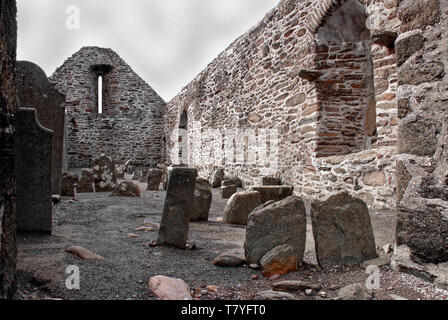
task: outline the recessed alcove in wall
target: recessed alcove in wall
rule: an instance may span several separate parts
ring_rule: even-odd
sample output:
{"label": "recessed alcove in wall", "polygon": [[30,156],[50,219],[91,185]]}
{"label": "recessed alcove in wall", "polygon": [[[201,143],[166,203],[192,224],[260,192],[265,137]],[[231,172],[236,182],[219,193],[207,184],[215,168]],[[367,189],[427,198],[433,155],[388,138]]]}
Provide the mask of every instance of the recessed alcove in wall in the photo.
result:
{"label": "recessed alcove in wall", "polygon": [[368,17],[365,6],[354,0],[347,0],[327,16],[318,30],[316,37],[316,55],[315,62],[318,70],[323,75],[315,82],[322,116],[319,125],[316,153],[318,157],[349,154],[371,148],[377,141],[376,106],[374,78],[372,55],[371,33],[366,24]]}
{"label": "recessed alcove in wall", "polygon": [[96,108],[97,114],[101,114],[106,113],[107,109],[104,102],[106,101],[105,96],[108,92],[107,87],[107,75],[112,71],[113,67],[109,65],[105,64],[100,64],[96,65],[93,65],[89,68],[93,75],[93,81],[94,83],[93,88],[95,88],[96,100]]}

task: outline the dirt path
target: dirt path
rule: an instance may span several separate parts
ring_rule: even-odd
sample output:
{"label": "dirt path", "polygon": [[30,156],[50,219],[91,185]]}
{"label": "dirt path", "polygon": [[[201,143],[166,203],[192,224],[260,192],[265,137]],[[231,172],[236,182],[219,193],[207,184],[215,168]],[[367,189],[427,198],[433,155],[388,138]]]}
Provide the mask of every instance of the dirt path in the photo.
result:
{"label": "dirt path", "polygon": [[[147,222],[160,223],[165,192],[143,192],[142,198],[125,198],[109,197],[107,193],[81,194],[75,202],[65,198],[55,208],[54,217],[55,223],[53,236],[35,235],[19,235],[19,251],[18,264],[19,296],[24,299],[39,299],[52,298],[94,300],[157,299],[149,292],[147,283],[151,276],[162,275],[183,279],[190,285],[198,299],[256,299],[256,292],[270,289],[272,281],[261,278],[255,281],[252,276],[260,276],[261,272],[247,267],[222,269],[213,265],[212,260],[221,253],[228,250],[242,250],[246,228],[220,224],[225,203],[221,198],[218,191],[214,189],[214,198],[209,223],[191,223],[189,239],[197,244],[196,250],[180,250],[163,247],[148,247],[151,241],[156,240],[157,232],[140,232],[135,230]],[[322,284],[329,298],[335,297],[338,287],[365,281],[367,277],[363,268],[321,270],[308,265],[296,273],[284,276],[280,279],[306,280]],[[446,292],[436,290],[422,281],[413,277],[396,273],[386,268],[382,268],[382,290],[378,294],[379,298],[388,299],[388,294],[393,293],[412,299],[443,298]],[[378,247],[392,242],[396,216],[390,212],[371,213]],[[83,261],[64,251],[71,246],[81,246],[105,257],[105,261]],[[68,291],[65,286],[65,269],[72,264],[80,268],[81,290]],[[311,225],[308,225],[308,234],[306,261],[315,265]],[[205,288],[210,285],[220,286],[218,293],[207,292]],[[138,238],[129,237],[130,233],[139,234]],[[313,299],[303,295],[298,299]]]}

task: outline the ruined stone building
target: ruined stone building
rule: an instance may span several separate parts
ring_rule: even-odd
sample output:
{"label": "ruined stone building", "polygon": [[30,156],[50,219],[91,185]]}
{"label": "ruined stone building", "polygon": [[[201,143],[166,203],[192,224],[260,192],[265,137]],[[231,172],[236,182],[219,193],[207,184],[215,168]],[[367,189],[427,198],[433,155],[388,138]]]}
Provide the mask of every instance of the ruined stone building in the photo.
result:
{"label": "ruined stone building", "polygon": [[[66,165],[70,168],[90,167],[92,158],[103,153],[113,155],[116,162],[122,164],[131,159],[141,165],[154,166],[165,162],[163,127],[162,117],[165,112],[165,101],[147,84],[112,50],[95,47],[85,47],[71,57],[50,77],[50,81],[55,84],[56,89],[66,96],[67,123],[66,140]],[[102,92],[102,110],[99,110],[99,92]],[[102,88],[98,86],[101,77]]]}
{"label": "ruined stone building", "polygon": [[[57,115],[65,108],[65,134],[54,139],[52,161],[60,164],[63,153],[66,168],[90,167],[93,158],[105,152],[121,165],[131,159],[144,167],[167,163],[175,165],[184,164],[197,169],[200,177],[209,179],[218,167],[239,177],[246,187],[258,184],[261,176],[275,176],[294,188],[295,194],[312,199],[321,199],[345,191],[365,201],[373,209],[398,209],[397,243],[409,245],[415,259],[436,263],[448,261],[448,79],[445,68],[448,63],[448,2],[443,0],[282,0],[260,23],[235,41],[173,99],[166,104],[113,50],[94,47],[83,48],[67,60],[49,79],[58,94],[40,103],[57,105]],[[14,77],[16,35],[15,0],[0,0],[1,95],[0,130],[0,212],[2,219],[2,242],[0,260],[0,296],[8,296],[13,291],[15,256],[15,190],[13,138],[16,126],[15,121],[19,102]],[[35,67],[33,72],[23,71],[24,78],[40,75]],[[56,186],[61,167],[52,166]]]}

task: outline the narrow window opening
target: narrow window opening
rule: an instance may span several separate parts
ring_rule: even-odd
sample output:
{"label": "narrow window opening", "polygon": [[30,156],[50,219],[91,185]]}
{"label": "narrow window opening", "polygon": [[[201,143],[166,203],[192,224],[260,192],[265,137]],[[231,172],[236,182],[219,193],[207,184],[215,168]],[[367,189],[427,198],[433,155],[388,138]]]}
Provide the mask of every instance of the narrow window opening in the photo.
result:
{"label": "narrow window opening", "polygon": [[104,77],[100,76],[98,78],[98,114],[102,114],[103,112],[103,78]]}

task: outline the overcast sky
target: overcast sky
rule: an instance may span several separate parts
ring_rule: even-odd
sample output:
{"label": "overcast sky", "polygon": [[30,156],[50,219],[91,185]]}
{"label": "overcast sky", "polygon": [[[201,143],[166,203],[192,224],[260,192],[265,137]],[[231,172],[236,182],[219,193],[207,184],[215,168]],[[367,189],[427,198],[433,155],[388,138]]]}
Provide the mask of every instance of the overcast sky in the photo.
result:
{"label": "overcast sky", "polygon": [[[175,95],[210,63],[214,58],[237,38],[259,22],[266,14],[278,4],[279,0],[18,0],[18,11],[19,34],[18,39],[18,60],[27,60],[37,63],[49,76],[70,56],[84,46],[99,46],[113,49],[145,80],[167,101],[171,100]],[[66,26],[66,21],[69,16],[66,12],[66,8],[71,5],[76,5],[80,10],[80,30],[69,30]]]}

